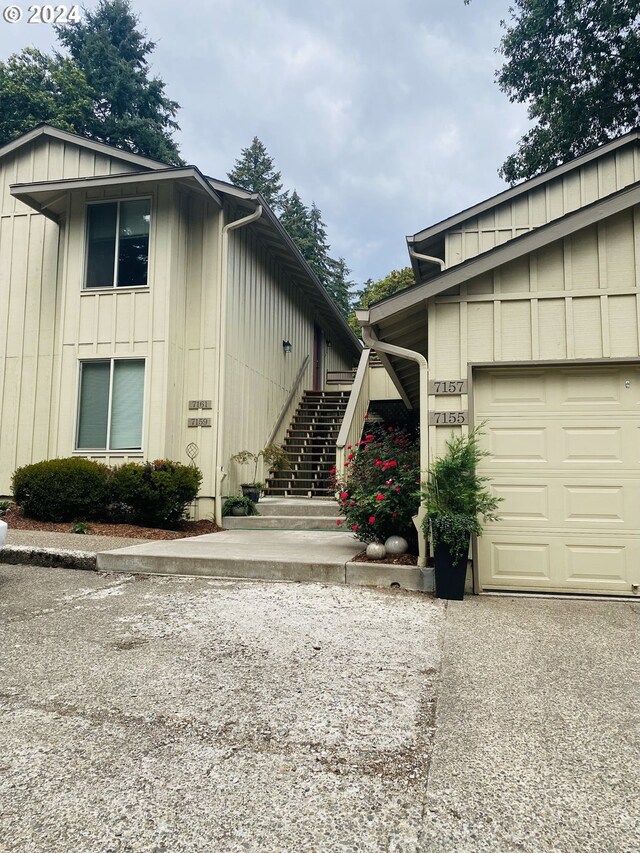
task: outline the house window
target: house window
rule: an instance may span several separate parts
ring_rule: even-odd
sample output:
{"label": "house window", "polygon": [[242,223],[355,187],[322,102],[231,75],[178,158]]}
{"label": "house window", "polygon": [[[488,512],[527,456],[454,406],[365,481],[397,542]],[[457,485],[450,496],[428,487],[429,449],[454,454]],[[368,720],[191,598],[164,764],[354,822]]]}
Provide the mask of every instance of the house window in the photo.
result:
{"label": "house window", "polygon": [[142,446],[142,429],[145,361],[141,359],[111,359],[105,360],[81,361],[80,388],[76,450],[140,450]]}
{"label": "house window", "polygon": [[88,209],[86,288],[147,286],[149,247],[150,199],[135,199],[115,202],[89,204]]}

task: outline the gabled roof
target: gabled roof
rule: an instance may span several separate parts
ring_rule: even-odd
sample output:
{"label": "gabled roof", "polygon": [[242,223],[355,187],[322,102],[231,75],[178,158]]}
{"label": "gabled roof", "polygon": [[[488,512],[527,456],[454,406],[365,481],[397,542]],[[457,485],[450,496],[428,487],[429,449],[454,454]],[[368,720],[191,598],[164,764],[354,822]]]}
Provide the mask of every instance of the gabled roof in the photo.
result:
{"label": "gabled roof", "polygon": [[459,264],[446,269],[425,283],[409,287],[370,306],[369,311],[370,322],[374,323],[381,319],[418,304],[450,289],[472,278],[485,273],[620,212],[640,203],[640,185],[639,181],[511,240]]}
{"label": "gabled roof", "polygon": [[261,195],[206,176],[196,166],[171,166],[46,125],[42,125],[0,148],[0,158],[42,137],[47,137],[76,145],[137,166],[139,170],[114,174],[14,184],[9,188],[12,195],[39,212],[55,220],[64,211],[64,200],[69,191],[100,186],[133,184],[171,180],[177,181],[209,196],[221,207],[226,196],[241,205],[249,206],[251,212],[257,203],[263,207],[263,216],[252,225],[271,252],[305,294],[320,320],[356,352],[362,350],[362,345],[329,295],[279,220]]}
{"label": "gabled roof", "polygon": [[100,154],[121,160],[143,168],[151,169],[166,168],[167,164],[139,155],[135,154],[111,145],[95,141],[79,135],[58,129],[50,125],[42,124],[0,148],[0,158],[41,137],[46,137],[86,148]]}
{"label": "gabled roof", "polygon": [[627,145],[637,143],[640,139],[640,130],[634,129],[628,133],[598,147],[563,164],[525,181],[438,222],[419,232],[406,238],[408,244],[412,247],[438,235],[456,225],[510,200],[530,191],[535,188],[583,166],[607,154]]}
{"label": "gabled roof", "polygon": [[221,207],[223,202],[220,197],[212,188],[202,173],[194,166],[183,166],[136,172],[117,173],[110,175],[63,179],[48,181],[14,184],[10,186],[11,195],[49,218],[56,219],[65,207],[58,207],[66,197],[67,192],[78,189],[84,189],[114,185],[141,184],[160,181],[176,180],[207,194]]}

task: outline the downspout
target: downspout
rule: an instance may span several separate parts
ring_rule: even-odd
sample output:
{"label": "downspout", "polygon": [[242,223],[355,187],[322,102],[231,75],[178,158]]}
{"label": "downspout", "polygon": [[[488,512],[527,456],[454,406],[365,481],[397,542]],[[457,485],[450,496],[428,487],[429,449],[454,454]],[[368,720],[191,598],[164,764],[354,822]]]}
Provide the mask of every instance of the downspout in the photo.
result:
{"label": "downspout", "polygon": [[[420,353],[405,348],[379,341],[369,322],[368,311],[357,311],[356,316],[361,325],[362,337],[365,345],[376,351],[414,361],[418,364],[419,372],[419,394],[420,402],[419,415],[420,437],[420,483],[421,491],[425,491],[427,485],[429,461],[428,386],[428,377],[429,371],[427,359]],[[418,532],[419,550],[418,567],[426,567],[426,541],[422,529],[422,524],[426,511],[421,501],[417,517],[413,519]]]}
{"label": "downspout", "polygon": [[224,446],[224,439],[226,375],[227,288],[228,280],[228,236],[230,231],[235,230],[250,224],[261,217],[263,210],[262,205],[258,204],[255,211],[247,216],[224,225],[221,231],[220,261],[219,266],[220,296],[218,342],[218,392],[216,426],[215,485],[215,493],[214,500],[216,525],[222,526],[222,483],[227,475],[222,463],[222,457]]}
{"label": "downspout", "polygon": [[408,249],[410,256],[418,260],[422,260],[434,264],[439,265],[441,273],[446,269],[446,265],[445,261],[439,258],[418,253],[410,246],[408,246]]}

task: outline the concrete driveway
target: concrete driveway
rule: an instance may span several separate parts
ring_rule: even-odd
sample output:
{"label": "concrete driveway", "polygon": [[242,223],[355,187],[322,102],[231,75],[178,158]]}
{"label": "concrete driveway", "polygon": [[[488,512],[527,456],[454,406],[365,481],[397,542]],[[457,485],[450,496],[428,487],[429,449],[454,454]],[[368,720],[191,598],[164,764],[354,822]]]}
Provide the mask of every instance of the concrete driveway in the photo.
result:
{"label": "concrete driveway", "polygon": [[637,639],[640,604],[480,597],[449,605],[418,594],[333,586],[251,583],[185,578],[148,578],[1,565],[0,574],[0,850],[39,853],[234,853],[244,851],[289,853],[522,851],[568,853],[640,851]]}

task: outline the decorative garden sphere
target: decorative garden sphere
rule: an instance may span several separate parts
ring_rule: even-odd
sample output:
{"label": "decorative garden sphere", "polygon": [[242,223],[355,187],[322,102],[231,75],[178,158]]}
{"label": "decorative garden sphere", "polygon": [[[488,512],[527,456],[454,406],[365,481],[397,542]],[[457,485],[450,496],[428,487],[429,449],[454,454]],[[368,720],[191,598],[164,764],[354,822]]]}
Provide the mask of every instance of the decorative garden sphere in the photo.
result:
{"label": "decorative garden sphere", "polygon": [[367,556],[372,559],[382,559],[386,554],[386,549],[384,544],[376,542],[373,542],[367,545],[366,552]]}
{"label": "decorative garden sphere", "polygon": [[404,554],[408,549],[408,543],[402,536],[393,535],[386,540],[384,546],[389,554],[396,555]]}

